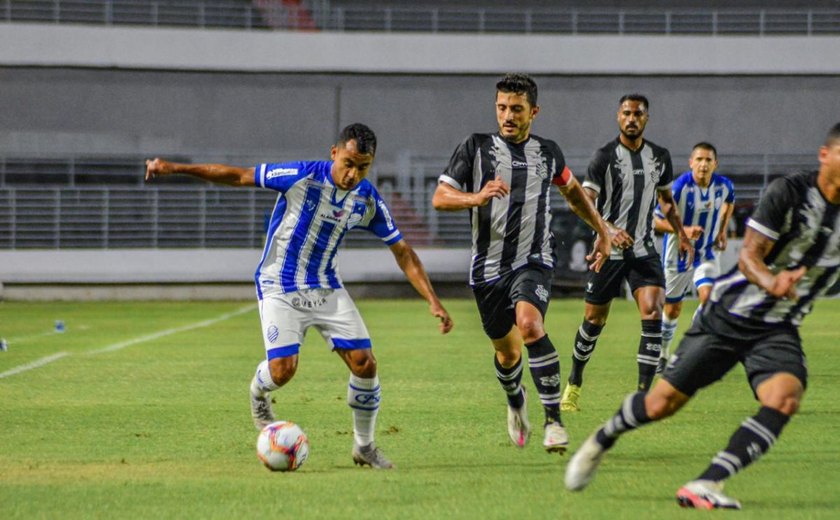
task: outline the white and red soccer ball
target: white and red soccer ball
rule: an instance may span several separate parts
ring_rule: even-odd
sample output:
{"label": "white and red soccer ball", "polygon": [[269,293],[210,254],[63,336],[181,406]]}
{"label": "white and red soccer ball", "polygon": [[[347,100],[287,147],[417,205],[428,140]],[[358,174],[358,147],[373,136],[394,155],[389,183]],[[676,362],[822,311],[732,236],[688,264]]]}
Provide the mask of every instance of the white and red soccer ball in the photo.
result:
{"label": "white and red soccer ball", "polygon": [[265,426],[261,431],[257,440],[257,454],[259,458],[267,468],[273,471],[295,471],[307,460],[309,452],[309,443],[306,435],[298,425],[289,421],[278,421]]}

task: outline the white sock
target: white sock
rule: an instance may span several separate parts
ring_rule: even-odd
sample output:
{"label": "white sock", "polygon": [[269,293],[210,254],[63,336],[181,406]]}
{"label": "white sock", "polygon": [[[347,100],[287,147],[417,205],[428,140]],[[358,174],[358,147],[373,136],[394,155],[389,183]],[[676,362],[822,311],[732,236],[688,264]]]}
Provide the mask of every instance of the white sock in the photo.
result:
{"label": "white sock", "polygon": [[263,397],[268,392],[278,389],[280,387],[274,383],[271,376],[267,360],[263,360],[258,366],[250,388],[252,394],[259,397]]}
{"label": "white sock", "polygon": [[670,355],[670,347],[673,340],[678,323],[678,319],[671,320],[666,316],[662,316],[662,345],[660,358],[668,359]]}
{"label": "white sock", "polygon": [[354,440],[358,446],[366,446],[374,442],[374,430],[380,402],[380,388],[378,375],[371,378],[361,378],[351,374],[348,383],[347,401],[352,410],[354,426]]}

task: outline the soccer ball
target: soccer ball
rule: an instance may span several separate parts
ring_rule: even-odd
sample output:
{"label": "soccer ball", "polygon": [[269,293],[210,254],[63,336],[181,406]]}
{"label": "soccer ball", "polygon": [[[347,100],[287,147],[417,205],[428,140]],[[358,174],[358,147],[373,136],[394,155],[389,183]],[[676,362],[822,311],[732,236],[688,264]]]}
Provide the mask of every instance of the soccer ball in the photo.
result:
{"label": "soccer ball", "polygon": [[267,468],[273,471],[295,471],[307,460],[309,452],[309,443],[306,435],[298,425],[289,421],[278,421],[265,426],[261,431],[257,440],[257,454],[259,458]]}

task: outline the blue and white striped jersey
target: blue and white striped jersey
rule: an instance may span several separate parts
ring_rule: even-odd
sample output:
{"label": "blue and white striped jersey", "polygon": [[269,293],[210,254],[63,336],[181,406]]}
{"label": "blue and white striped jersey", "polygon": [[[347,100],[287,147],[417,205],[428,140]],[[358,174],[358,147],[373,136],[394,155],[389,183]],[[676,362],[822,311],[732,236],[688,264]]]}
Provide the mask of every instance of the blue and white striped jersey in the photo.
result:
{"label": "blue and white striped jersey", "polygon": [[[708,188],[702,188],[695,181],[690,170],[678,176],[672,187],[674,201],[677,205],[684,226],[701,226],[704,230],[700,238],[694,241],[694,252],[692,265],[688,265],[685,258],[679,255],[679,242],[673,234],[667,232],[664,236],[662,262],[665,269],[685,272],[697,266],[704,261],[715,259],[714,241],[720,230],[724,203],[734,203],[735,198],[734,187],[731,181],[726,177],[713,173]],[[655,213],[658,218],[665,219],[658,204]]]}
{"label": "blue and white striped jersey", "polygon": [[349,192],[336,187],[330,175],[332,161],[302,161],[286,163],[264,163],[256,166],[255,181],[256,186],[277,190],[279,194],[269,222],[264,250],[255,274],[258,298],[262,299],[264,294],[285,293],[314,288],[341,288],[342,284],[337,268],[336,253],[347,231],[354,228],[370,231],[388,245],[398,242],[402,237],[385,202],[371,183],[365,179]]}

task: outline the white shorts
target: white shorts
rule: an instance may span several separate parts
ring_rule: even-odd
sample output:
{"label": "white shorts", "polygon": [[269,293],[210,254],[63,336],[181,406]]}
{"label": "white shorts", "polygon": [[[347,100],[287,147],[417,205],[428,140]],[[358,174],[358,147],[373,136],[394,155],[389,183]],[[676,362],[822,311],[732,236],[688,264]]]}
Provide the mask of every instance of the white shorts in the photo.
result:
{"label": "white shorts", "polygon": [[265,295],[260,302],[260,313],[264,343],[268,359],[287,357],[298,354],[306,332],[311,327],[315,327],[332,349],[356,349],[371,348],[369,333],[355,304],[345,289],[312,289],[283,294]]}
{"label": "white shorts", "polygon": [[717,257],[713,260],[707,260],[702,262],[696,268],[683,272],[679,272],[669,269],[665,269],[666,287],[666,303],[672,303],[680,302],[688,294],[691,282],[697,288],[706,285],[711,285],[720,274],[720,262]]}

